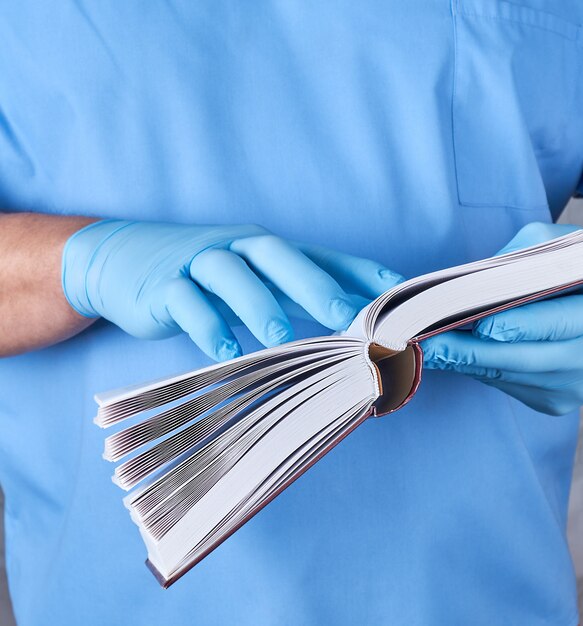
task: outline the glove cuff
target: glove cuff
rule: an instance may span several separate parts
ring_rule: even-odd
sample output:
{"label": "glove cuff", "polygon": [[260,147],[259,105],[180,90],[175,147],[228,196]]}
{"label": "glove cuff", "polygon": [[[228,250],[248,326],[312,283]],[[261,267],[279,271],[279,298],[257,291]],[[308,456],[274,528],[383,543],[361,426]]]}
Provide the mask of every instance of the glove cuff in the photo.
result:
{"label": "glove cuff", "polygon": [[105,242],[117,232],[131,224],[131,221],[110,219],[92,223],[73,234],[67,241],[63,250],[61,275],[63,292],[70,305],[76,312],[85,317],[92,318],[99,317],[99,304],[95,294],[90,293],[88,286],[97,282],[91,279],[91,274],[98,270],[95,265],[99,250]]}

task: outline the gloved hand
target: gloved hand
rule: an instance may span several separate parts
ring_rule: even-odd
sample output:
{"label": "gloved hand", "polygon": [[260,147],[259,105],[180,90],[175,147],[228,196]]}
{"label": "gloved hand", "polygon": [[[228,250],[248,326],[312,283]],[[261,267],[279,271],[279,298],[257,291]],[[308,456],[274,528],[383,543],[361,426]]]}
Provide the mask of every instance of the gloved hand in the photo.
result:
{"label": "gloved hand", "polygon": [[[453,331],[427,339],[422,344],[424,355],[424,367],[430,369],[451,370],[465,374],[505,392],[536,410],[553,415],[563,415],[583,404],[583,294],[571,293],[563,296],[531,303],[490,316],[475,323],[472,331]],[[524,227],[499,253],[509,252],[548,240],[579,229],[575,226],[538,223],[531,223]]]}
{"label": "gloved hand", "polygon": [[[71,306],[79,313],[88,317],[104,317],[135,337],[153,339],[169,337],[183,331],[211,358],[222,360],[240,355],[241,349],[217,303],[223,301],[264,345],[271,346],[293,339],[292,326],[280,303],[288,298],[299,305],[313,318],[330,329],[339,330],[346,328],[364,304],[403,279],[399,275],[374,262],[315,246],[291,244],[257,225],[199,226],[114,220],[107,220],[94,223],[77,232],[68,240],[63,253],[62,276],[63,290]],[[342,287],[352,290],[355,295],[348,294]]]}

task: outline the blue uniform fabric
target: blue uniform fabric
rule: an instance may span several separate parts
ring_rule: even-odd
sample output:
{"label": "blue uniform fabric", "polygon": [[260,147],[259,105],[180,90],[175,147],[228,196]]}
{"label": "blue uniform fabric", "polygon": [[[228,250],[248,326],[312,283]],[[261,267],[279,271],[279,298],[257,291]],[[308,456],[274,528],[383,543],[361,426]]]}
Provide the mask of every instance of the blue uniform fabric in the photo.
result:
{"label": "blue uniform fabric", "polygon": [[[213,2],[80,0],[54,3],[21,0],[4,5],[0,18],[0,205],[7,209],[200,224],[258,223],[284,237],[318,243],[377,260],[407,277],[495,253],[526,223],[555,216],[575,189],[583,171],[583,4],[578,0],[448,0]],[[161,341],[138,340],[101,321],[81,335],[52,348],[0,361],[0,479],[6,495],[7,567],[16,616],[20,626],[185,625],[330,624],[575,626],[577,618],[574,574],[565,537],[566,508],[579,417],[541,415],[492,388],[453,373],[427,372],[415,400],[395,415],[366,423],[170,590],[162,591],[143,563],[146,551],[110,477],[112,466],[101,459],[104,433],[93,425],[93,393],[206,365],[209,361],[184,335]],[[296,321],[296,337],[327,332],[315,323]],[[246,351],[260,347],[243,328],[236,333]]]}

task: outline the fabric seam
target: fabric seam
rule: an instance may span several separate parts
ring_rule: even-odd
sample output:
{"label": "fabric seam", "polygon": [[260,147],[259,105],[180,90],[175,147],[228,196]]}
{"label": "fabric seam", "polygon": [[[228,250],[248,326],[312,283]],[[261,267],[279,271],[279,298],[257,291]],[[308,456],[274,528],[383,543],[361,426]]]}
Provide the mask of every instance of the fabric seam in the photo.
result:
{"label": "fabric seam", "polygon": [[[548,32],[583,46],[583,26],[556,15],[524,5],[520,5],[502,1],[498,3],[496,10],[482,11],[475,8],[475,2],[468,0],[454,0],[454,14],[477,18],[503,21],[516,23]],[[526,20],[520,13],[530,15],[534,21]],[[501,9],[507,9],[508,15],[501,14]],[[465,3],[474,5],[474,6],[466,8]]]}
{"label": "fabric seam", "polygon": [[[459,45],[457,16],[463,16],[517,23],[532,28],[536,28],[559,36],[583,47],[583,26],[551,14],[521,5],[514,5],[507,2],[501,2],[500,6],[507,7],[510,15],[483,13],[464,6],[465,0],[451,0],[450,4],[453,32],[453,73],[451,111],[451,126],[454,168],[457,197],[460,206],[472,209],[487,209],[492,208],[526,212],[549,211],[548,203],[530,204],[517,204],[498,202],[474,202],[462,199],[463,194],[460,186],[459,161],[457,146],[456,119],[456,111],[459,65]],[[518,15],[518,11],[525,11],[539,19],[552,20],[564,26],[562,31],[556,28],[546,27],[542,24],[536,24],[523,19]],[[567,29],[575,29],[572,36],[567,33]]]}

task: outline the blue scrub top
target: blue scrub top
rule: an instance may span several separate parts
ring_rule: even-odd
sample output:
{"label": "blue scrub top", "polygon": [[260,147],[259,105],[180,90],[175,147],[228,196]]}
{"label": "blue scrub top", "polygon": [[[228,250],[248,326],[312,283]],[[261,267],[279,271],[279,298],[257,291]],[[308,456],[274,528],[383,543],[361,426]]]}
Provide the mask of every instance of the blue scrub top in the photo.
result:
{"label": "blue scrub top", "polygon": [[[583,3],[579,0],[412,0],[215,2],[94,0],[50,2],[21,0],[4,4],[0,22],[0,205],[10,210],[197,223],[259,223],[285,237],[315,242],[378,260],[408,277],[494,253],[524,224],[556,215],[576,188],[583,169]],[[156,342],[135,339],[102,321],[77,337],[42,351],[0,360],[0,480],[5,491],[9,584],[20,626],[201,625],[325,625],[329,624],[573,626],[577,623],[575,580],[565,537],[566,511],[578,416],[551,417],[533,411],[495,389],[452,373],[427,372],[417,397],[396,415],[368,422],[172,588],[164,592],[144,565],[145,549],[110,477],[112,466],[101,459],[104,433],[92,424],[95,392],[204,366],[210,361],[184,336]],[[297,337],[329,332],[314,323],[295,321]],[[236,331],[247,351],[260,347],[241,327]]]}

